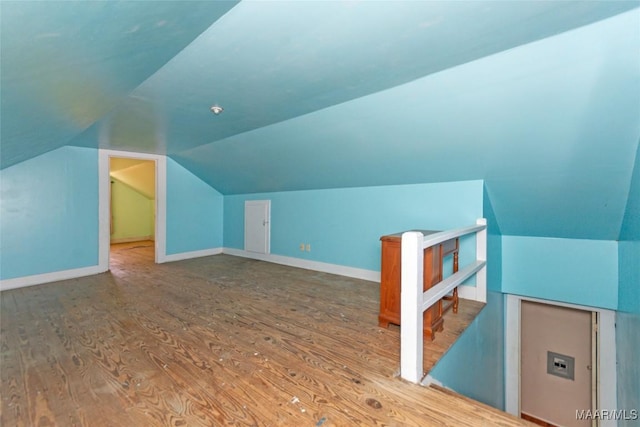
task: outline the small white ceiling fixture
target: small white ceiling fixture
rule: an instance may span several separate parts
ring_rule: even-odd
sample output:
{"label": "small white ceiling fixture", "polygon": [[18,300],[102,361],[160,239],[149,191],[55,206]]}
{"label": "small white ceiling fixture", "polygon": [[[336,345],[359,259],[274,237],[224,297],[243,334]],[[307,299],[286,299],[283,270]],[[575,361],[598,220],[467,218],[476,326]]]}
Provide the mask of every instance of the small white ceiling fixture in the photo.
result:
{"label": "small white ceiling fixture", "polygon": [[210,109],[213,114],[218,115],[223,111],[223,108],[217,105],[214,105],[210,107]]}

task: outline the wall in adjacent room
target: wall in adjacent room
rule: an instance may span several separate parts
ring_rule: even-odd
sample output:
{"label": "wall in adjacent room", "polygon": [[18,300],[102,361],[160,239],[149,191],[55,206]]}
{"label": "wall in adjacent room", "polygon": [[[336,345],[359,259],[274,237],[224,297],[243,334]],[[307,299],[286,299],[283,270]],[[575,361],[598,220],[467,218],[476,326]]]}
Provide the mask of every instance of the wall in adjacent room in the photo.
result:
{"label": "wall in adjacent room", "polygon": [[224,198],[220,193],[171,159],[167,157],[167,174],[166,251],[167,255],[210,249],[222,248],[223,240],[223,212]]}
{"label": "wall in adjacent room", "polygon": [[[225,196],[224,211],[224,246],[228,248],[244,249],[244,200],[271,200],[271,253],[274,254],[375,271],[380,270],[380,236],[412,229],[448,229],[474,224],[477,218],[482,216],[483,181],[465,181],[460,182],[298,191]],[[461,245],[461,266],[475,256],[475,238],[467,238]],[[301,243],[311,244],[311,252],[302,252],[299,248]]]}
{"label": "wall in adjacent room", "polygon": [[502,236],[502,291],[506,293],[575,304],[615,310],[618,304],[618,242],[611,241],[510,236]]}
{"label": "wall in adjacent room", "polygon": [[154,220],[155,200],[149,198],[127,185],[117,180],[112,178],[111,183],[112,225],[111,242],[126,241],[133,241],[136,239],[146,239],[153,238],[155,225]]}
{"label": "wall in adjacent room", "polygon": [[94,266],[98,265],[98,171],[97,150],[88,148],[62,147],[0,171],[0,273],[1,280]]}

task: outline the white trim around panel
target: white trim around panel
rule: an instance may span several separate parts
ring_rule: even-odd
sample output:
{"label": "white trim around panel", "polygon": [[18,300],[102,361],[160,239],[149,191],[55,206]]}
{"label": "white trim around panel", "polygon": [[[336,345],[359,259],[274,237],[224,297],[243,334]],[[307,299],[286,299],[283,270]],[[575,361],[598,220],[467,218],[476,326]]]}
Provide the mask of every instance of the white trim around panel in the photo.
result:
{"label": "white trim around panel", "polygon": [[99,149],[99,163],[98,167],[99,177],[99,266],[101,271],[107,271],[109,267],[110,233],[109,208],[109,161],[110,157],[126,158],[155,161],[156,181],[156,194],[155,207],[156,211],[155,232],[155,263],[166,262],[166,157],[161,155],[102,149]]}
{"label": "white trim around panel", "polygon": [[[516,416],[520,415],[520,322],[521,301],[529,301],[598,313],[600,339],[598,351],[600,356],[600,374],[599,395],[600,409],[611,411],[617,410],[617,380],[616,357],[615,311],[601,308],[578,305],[516,295],[506,294],[505,343],[505,411]],[[613,419],[600,419],[600,427],[617,427],[617,421]]]}

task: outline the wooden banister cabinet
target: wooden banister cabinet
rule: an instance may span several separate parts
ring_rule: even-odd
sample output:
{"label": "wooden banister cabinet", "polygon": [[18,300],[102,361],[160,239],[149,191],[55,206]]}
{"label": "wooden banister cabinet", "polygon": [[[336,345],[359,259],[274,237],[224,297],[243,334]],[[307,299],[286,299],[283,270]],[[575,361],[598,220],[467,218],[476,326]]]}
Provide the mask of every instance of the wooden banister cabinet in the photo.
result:
{"label": "wooden banister cabinet", "polygon": [[[380,309],[378,318],[379,326],[387,328],[390,323],[400,325],[401,237],[402,233],[381,236],[381,272],[380,295]],[[425,291],[442,280],[443,276],[443,258],[453,254],[453,272],[457,272],[459,243],[458,238],[424,249],[423,274],[423,287]],[[453,297],[446,297],[439,301],[430,308],[424,312],[424,338],[434,339],[436,331],[442,331],[444,321],[442,316],[451,306],[457,313],[458,298],[455,290]],[[413,230],[418,231],[426,235],[438,232],[433,230]]]}

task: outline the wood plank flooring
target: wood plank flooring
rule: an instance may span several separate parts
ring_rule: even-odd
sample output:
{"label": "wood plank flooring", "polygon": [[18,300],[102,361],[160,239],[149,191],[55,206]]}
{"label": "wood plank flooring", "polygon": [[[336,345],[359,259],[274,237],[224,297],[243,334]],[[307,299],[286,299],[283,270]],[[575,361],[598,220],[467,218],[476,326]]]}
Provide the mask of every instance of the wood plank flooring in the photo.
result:
{"label": "wood plank flooring", "polygon": [[[523,421],[501,412],[479,409],[466,399],[457,399],[432,388],[413,385],[399,379],[399,328],[377,328],[378,286],[374,283],[225,255],[154,265],[151,242],[113,246],[110,273],[2,292],[0,319],[1,426],[297,426],[406,425],[505,426],[528,425]],[[425,347],[425,361],[431,366],[482,307],[463,300],[459,315],[447,314],[444,332]]]}

